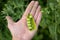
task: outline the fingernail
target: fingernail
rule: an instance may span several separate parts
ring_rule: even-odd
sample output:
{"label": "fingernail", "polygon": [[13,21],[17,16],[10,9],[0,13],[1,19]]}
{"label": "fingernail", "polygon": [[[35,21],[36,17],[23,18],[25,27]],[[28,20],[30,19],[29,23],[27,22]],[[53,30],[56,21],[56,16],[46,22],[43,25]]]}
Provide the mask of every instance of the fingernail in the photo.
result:
{"label": "fingernail", "polygon": [[36,1],[36,4],[38,4],[38,1]]}
{"label": "fingernail", "polygon": [[31,1],[31,3],[34,3],[34,1]]}

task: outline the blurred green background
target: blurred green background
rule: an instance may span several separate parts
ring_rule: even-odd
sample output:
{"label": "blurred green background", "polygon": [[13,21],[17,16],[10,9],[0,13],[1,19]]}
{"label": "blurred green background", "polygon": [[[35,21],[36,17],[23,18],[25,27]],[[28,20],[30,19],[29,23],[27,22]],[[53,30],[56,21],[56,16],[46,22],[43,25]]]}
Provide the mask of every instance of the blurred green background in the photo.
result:
{"label": "blurred green background", "polygon": [[[60,40],[60,0],[38,0],[39,4],[40,5],[41,5],[42,16],[42,20],[41,21],[37,32],[33,38],[32,40]],[[0,0],[0,40],[12,40],[12,37],[10,32],[8,28],[7,27],[7,22],[5,18],[7,15],[11,16],[15,22],[16,21],[17,21],[22,17],[23,13],[25,10],[27,6],[30,2],[31,1],[33,0]]]}

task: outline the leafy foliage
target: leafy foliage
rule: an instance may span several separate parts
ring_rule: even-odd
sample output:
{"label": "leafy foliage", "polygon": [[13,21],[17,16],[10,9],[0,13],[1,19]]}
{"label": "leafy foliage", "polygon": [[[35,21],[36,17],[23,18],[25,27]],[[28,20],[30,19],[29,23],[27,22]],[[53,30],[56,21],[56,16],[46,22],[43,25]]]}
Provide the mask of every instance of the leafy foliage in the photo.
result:
{"label": "leafy foliage", "polygon": [[[32,40],[60,40],[60,26],[59,28],[60,24],[60,17],[59,19],[60,15],[60,0],[38,0],[42,8],[41,7],[42,15],[42,20],[41,21],[37,32]],[[5,17],[8,15],[12,17],[14,21],[17,21],[22,17],[23,13],[25,10],[27,6],[31,0],[30,1],[28,0],[4,0],[6,1],[0,0],[0,5],[1,3],[0,9],[1,13],[0,11],[0,40],[11,40],[12,36],[11,38],[11,34],[8,28],[7,27],[7,23]],[[4,5],[4,6],[3,7],[3,5]]]}

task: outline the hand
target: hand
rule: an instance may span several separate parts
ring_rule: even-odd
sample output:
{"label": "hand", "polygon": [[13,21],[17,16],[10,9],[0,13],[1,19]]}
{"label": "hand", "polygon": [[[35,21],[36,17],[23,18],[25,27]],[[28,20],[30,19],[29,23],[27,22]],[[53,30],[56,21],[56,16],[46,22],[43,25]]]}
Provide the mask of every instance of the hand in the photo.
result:
{"label": "hand", "polygon": [[[7,16],[6,17],[6,18],[8,22],[8,27],[11,33],[13,38],[11,39],[16,40],[31,40],[34,35],[35,34],[38,28],[38,26],[40,22],[42,14],[41,13],[39,4],[38,6],[38,1],[31,1],[31,2],[26,9],[26,10],[23,15],[22,17],[18,22],[14,22],[11,17]],[[26,20],[27,16],[29,13],[32,14],[32,15],[34,18],[36,25],[36,27],[37,29],[32,31],[29,30],[27,24]]]}

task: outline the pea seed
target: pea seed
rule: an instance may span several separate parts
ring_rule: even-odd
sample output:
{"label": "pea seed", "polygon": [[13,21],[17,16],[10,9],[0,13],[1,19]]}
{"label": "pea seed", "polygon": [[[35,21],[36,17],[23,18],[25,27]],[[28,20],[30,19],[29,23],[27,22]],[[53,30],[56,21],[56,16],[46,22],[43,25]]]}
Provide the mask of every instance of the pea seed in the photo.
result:
{"label": "pea seed", "polygon": [[28,19],[27,17],[27,21],[30,21],[29,17]]}
{"label": "pea seed", "polygon": [[31,24],[27,24],[29,28],[31,25]]}
{"label": "pea seed", "polygon": [[29,27],[29,29],[32,29],[32,27]]}
{"label": "pea seed", "polygon": [[30,18],[32,18],[31,14],[29,17]]}
{"label": "pea seed", "polygon": [[29,21],[26,23],[30,24],[32,22]]}

